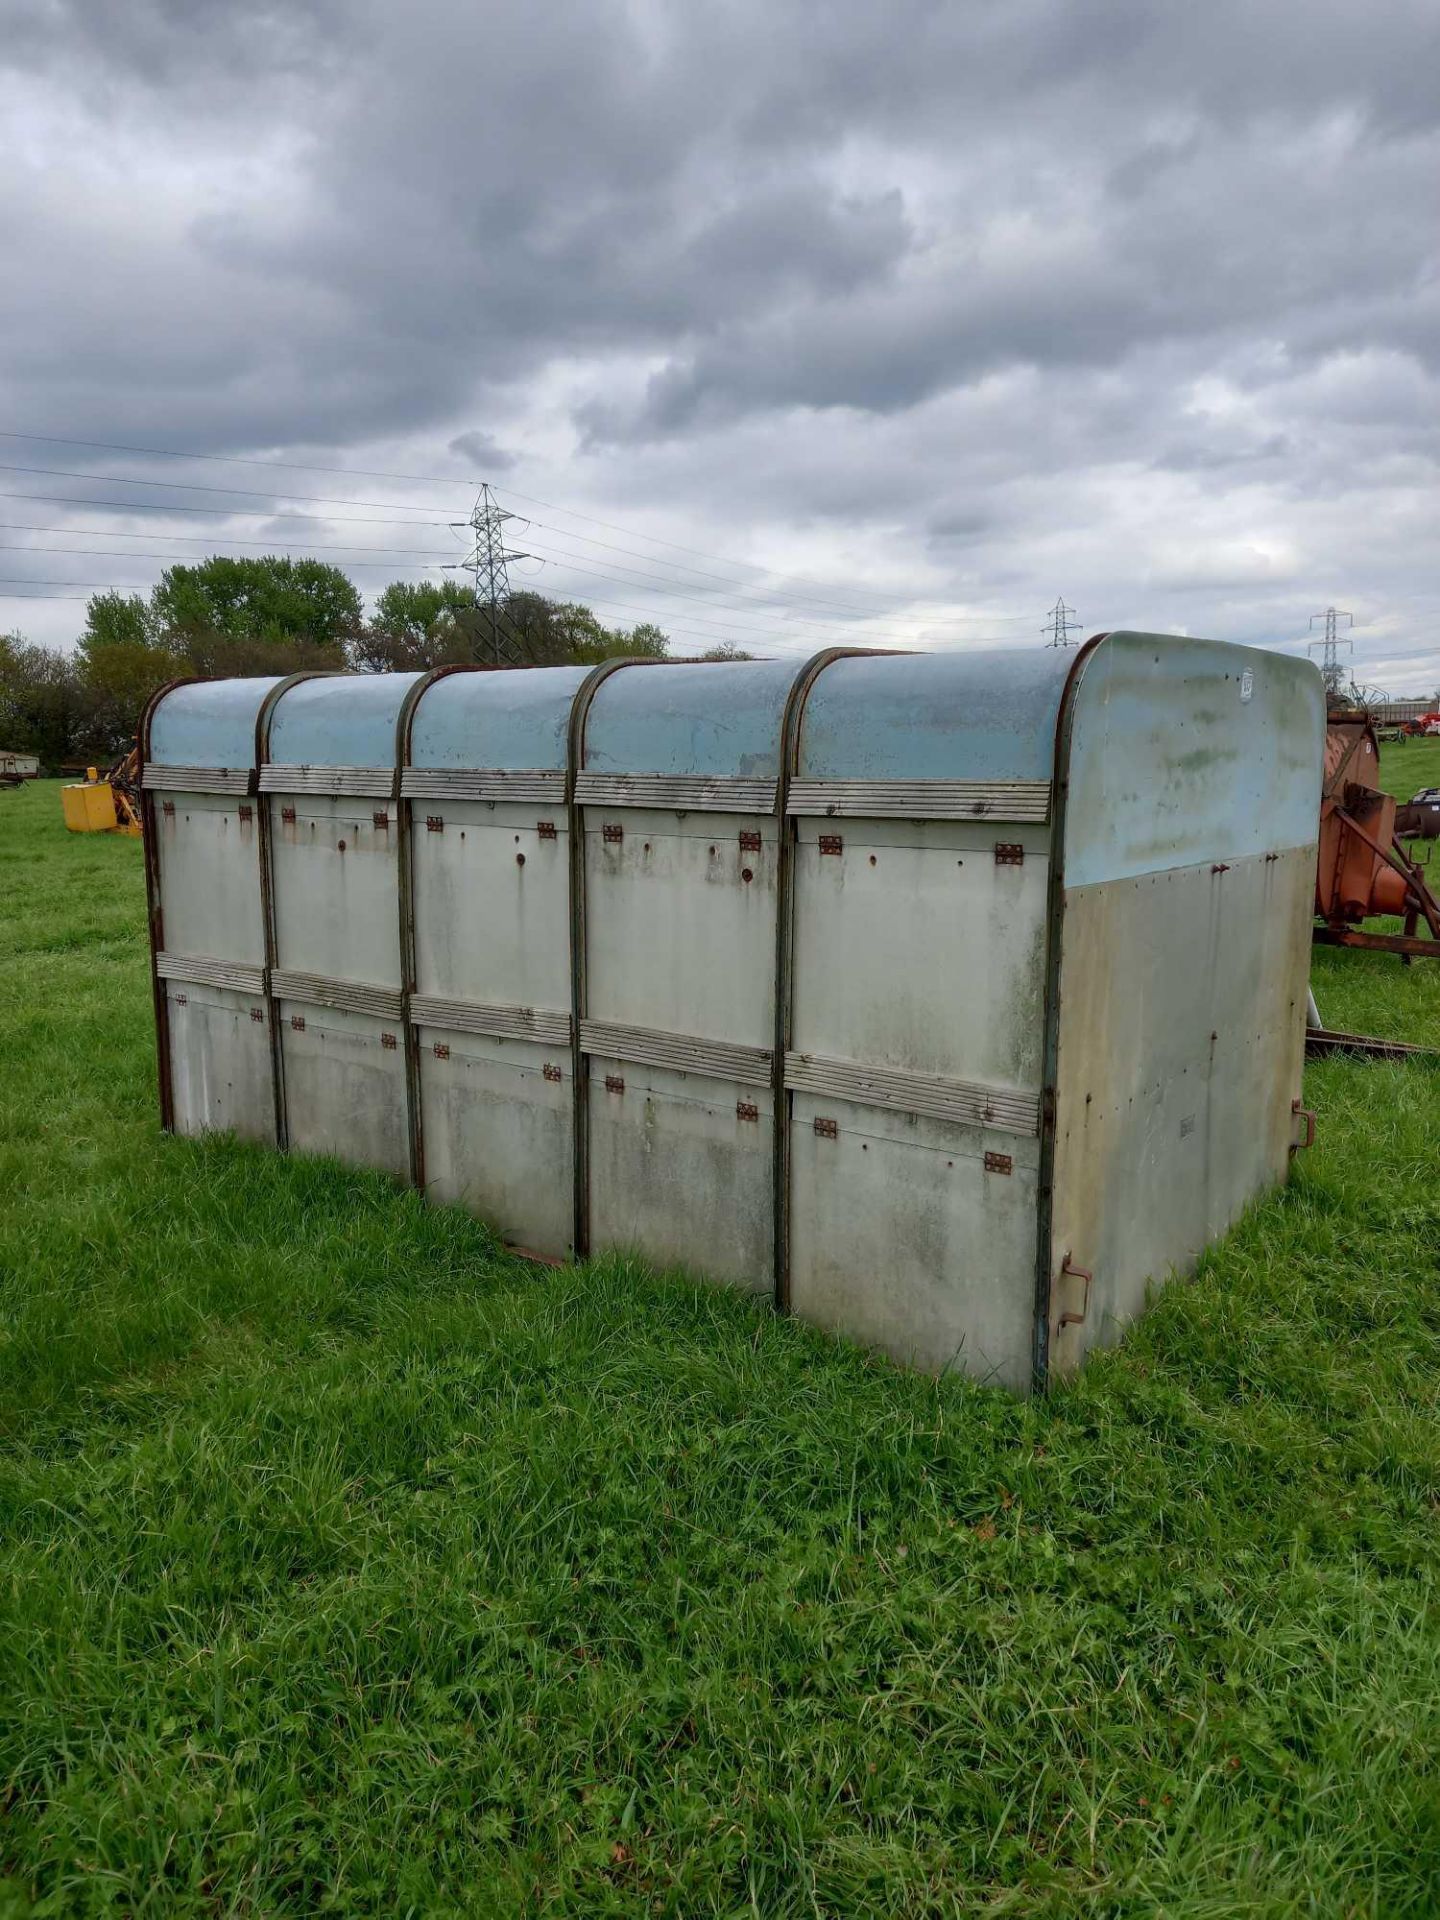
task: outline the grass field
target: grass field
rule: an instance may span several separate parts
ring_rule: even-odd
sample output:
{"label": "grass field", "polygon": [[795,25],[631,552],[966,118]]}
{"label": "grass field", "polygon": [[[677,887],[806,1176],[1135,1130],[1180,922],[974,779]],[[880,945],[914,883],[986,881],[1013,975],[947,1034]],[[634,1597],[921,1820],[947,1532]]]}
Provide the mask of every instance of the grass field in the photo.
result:
{"label": "grass field", "polygon": [[[0,799],[0,1914],[739,1915],[1431,1916],[1440,1911],[1440,1075],[1428,1067],[1325,1061],[1306,1075],[1320,1136],[1287,1190],[1267,1200],[1112,1353],[1043,1403],[908,1376],[729,1295],[610,1264],[556,1273],[509,1259],[477,1224],[375,1179],[231,1145],[163,1139],[155,1112],[139,844],[63,834],[54,784]],[[1327,1021],[1440,1044],[1440,965],[1325,952],[1315,982]],[[1390,750],[1386,773],[1404,790],[1440,777],[1440,744]]]}

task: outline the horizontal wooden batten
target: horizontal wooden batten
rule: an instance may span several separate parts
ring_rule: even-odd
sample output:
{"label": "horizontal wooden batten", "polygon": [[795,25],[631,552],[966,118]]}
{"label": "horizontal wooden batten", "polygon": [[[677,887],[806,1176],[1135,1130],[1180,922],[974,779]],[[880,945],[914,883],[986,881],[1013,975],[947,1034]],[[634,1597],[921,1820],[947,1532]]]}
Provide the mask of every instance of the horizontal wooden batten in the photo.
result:
{"label": "horizontal wooden batten", "polygon": [[410,767],[403,768],[401,779],[401,797],[464,800],[534,802],[564,804],[566,774],[556,770],[520,770]]}
{"label": "horizontal wooden batten", "polygon": [[249,795],[257,789],[257,771],[256,767],[214,768],[147,763],[142,772],[142,785],[146,791],[169,791],[237,795]]}
{"label": "horizontal wooden batten", "polygon": [[520,1039],[569,1046],[573,1026],[569,1013],[519,1006],[479,1004],[416,994],[410,998],[410,1018],[413,1025],[501,1038]]}
{"label": "horizontal wooden batten", "polygon": [[580,1021],[580,1047],[586,1055],[630,1061],[680,1072],[693,1072],[717,1079],[761,1087],[770,1086],[773,1055],[769,1049],[734,1043],[725,1043],[602,1021],[586,1020]]}
{"label": "horizontal wooden batten", "polygon": [[276,968],[271,971],[271,994],[276,999],[335,1008],[399,1021],[402,1017],[403,999],[399,989],[364,983],[341,981],[312,974]]}
{"label": "horizontal wooden batten", "polygon": [[259,791],[267,793],[288,793],[338,797],[392,797],[395,789],[395,771],[387,768],[272,764],[260,768]]}
{"label": "horizontal wooden batten", "polygon": [[680,811],[707,811],[764,814],[775,811],[778,784],[775,780],[638,773],[617,774],[581,771],[576,778],[575,799],[583,805],[635,807]]}
{"label": "horizontal wooden batten", "polygon": [[1040,1107],[1038,1096],[1015,1089],[993,1087],[954,1079],[872,1067],[795,1052],[786,1053],[784,1081],[787,1088],[858,1105],[876,1106],[966,1125],[993,1128],[1025,1136],[1039,1135]]}
{"label": "horizontal wooden batten", "polygon": [[791,781],[787,796],[787,812],[803,816],[1010,821],[1043,823],[1049,819],[1052,787],[1048,781],[880,780],[843,779],[798,780]]}
{"label": "horizontal wooden batten", "polygon": [[264,970],[261,966],[229,961],[210,956],[176,954],[162,951],[156,954],[156,970],[160,978],[213,986],[255,996],[263,995],[265,988]]}

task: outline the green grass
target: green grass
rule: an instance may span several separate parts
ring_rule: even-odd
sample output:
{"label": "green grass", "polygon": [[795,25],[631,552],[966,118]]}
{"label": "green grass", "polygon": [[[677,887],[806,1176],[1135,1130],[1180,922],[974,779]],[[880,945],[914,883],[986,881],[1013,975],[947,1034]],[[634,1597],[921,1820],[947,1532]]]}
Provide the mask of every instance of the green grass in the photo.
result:
{"label": "green grass", "polygon": [[[1326,1062],[1308,1075],[1320,1141],[1293,1178],[1075,1385],[1040,1404],[909,1376],[728,1294],[609,1263],[556,1273],[507,1258],[478,1225],[370,1178],[231,1145],[162,1139],[156,1124],[138,844],[63,835],[54,786],[0,797],[4,1100],[0,1121],[0,1914],[750,1915],[1427,1916],[1440,1911],[1440,1503],[1440,1077],[1426,1067]],[[1440,1043],[1440,967],[1326,953],[1318,987],[1349,1021]]]}

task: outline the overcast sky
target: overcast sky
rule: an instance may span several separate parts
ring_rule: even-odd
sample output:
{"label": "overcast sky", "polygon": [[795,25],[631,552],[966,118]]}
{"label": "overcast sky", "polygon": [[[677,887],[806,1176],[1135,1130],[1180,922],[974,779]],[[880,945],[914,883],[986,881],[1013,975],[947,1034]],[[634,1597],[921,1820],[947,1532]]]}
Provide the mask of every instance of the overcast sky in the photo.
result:
{"label": "overcast sky", "polygon": [[[0,438],[4,591],[82,595],[90,584],[150,584],[168,560],[281,543],[346,563],[365,590],[451,559],[481,478],[515,511],[516,581],[588,600],[612,623],[658,618],[683,653],[728,638],[759,651],[801,653],[846,637],[916,645],[1033,644],[1058,593],[1087,630],[1127,624],[1302,647],[1312,610],[1351,609],[1360,678],[1426,692],[1439,684],[1440,8],[1433,0],[932,0],[927,4],[432,0],[0,0],[0,429],[56,439]],[[83,619],[83,597],[0,603],[0,625],[65,644]],[[305,464],[304,472],[151,458],[64,439]],[[207,512],[115,511],[117,499]]]}

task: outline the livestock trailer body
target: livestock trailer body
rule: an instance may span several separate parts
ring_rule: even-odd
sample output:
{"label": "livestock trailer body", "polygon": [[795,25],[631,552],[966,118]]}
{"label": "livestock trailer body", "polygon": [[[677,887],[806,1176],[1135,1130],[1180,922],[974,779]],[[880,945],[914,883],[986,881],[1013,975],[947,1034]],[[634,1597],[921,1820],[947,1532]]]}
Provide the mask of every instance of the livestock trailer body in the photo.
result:
{"label": "livestock trailer body", "polygon": [[[250,727],[253,832],[208,826],[224,857],[180,859],[162,826],[150,866],[163,1114],[178,1131],[237,1124],[224,1101],[175,1088],[245,1086],[246,1131],[398,1174],[476,1211],[513,1244],[552,1259],[618,1247],[770,1295],[801,1316],[936,1372],[950,1366],[1018,1388],[1067,1370],[1141,1311],[1149,1283],[1186,1269],[1257,1193],[1284,1177],[1297,1132],[1324,714],[1323,683],[1312,663],[1211,642],[1116,632],[1078,651],[882,655],[834,650],[806,663],[608,663],[600,667],[191,684],[158,696],[146,723],[146,803],[239,796],[201,782],[200,730]],[[202,1028],[177,1022],[170,995],[181,978],[230,996]]]}

